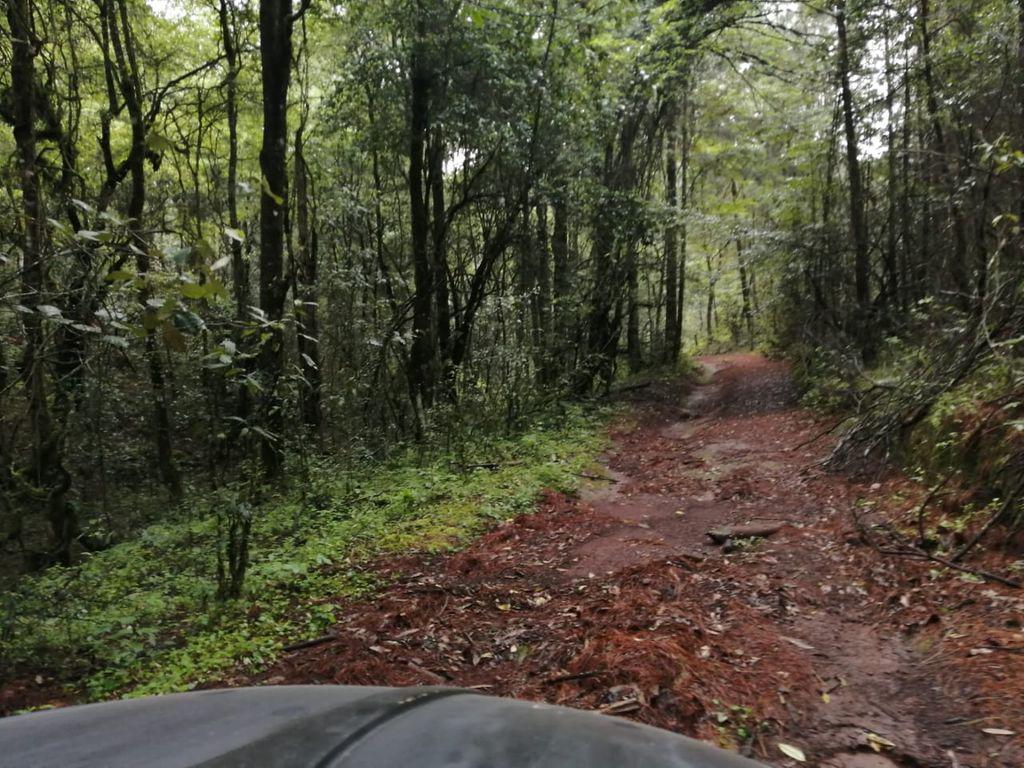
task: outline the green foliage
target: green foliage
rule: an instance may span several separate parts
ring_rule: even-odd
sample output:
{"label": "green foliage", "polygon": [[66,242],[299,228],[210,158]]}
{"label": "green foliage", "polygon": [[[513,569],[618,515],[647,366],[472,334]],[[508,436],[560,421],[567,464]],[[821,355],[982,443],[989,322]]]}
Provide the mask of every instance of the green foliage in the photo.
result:
{"label": "green foliage", "polygon": [[921,467],[927,476],[937,478],[956,471],[964,484],[982,489],[989,498],[1010,491],[1018,480],[1016,472],[1024,441],[1020,419],[1024,411],[1024,367],[1019,359],[1011,357],[995,357],[979,368],[964,382],[944,393],[931,408],[928,416],[910,437],[907,460]]}
{"label": "green foliage", "polygon": [[2,635],[8,672],[19,668],[50,675],[81,689],[90,699],[185,690],[235,666],[251,670],[268,665],[284,642],[320,633],[337,620],[340,599],[369,593],[381,585],[367,562],[388,552],[439,551],[463,545],[487,526],[529,510],[541,488],[573,491],[580,473],[601,447],[600,418],[568,407],[517,436],[503,439],[470,438],[455,455],[448,451],[409,451],[386,465],[341,466],[323,459],[309,468],[309,484],[292,492],[270,494],[252,509],[251,563],[242,596],[226,602],[217,601],[217,540],[219,514],[238,504],[236,489],[226,488],[195,499],[176,512],[173,520],[148,526],[134,539],[89,556],[78,566],[53,568],[23,580],[0,598],[5,608]]}

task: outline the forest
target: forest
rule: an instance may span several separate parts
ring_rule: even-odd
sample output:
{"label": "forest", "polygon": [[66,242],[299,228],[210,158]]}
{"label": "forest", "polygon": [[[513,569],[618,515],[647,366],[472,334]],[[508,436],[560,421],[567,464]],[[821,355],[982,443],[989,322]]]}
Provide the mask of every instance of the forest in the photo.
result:
{"label": "forest", "polygon": [[[952,736],[986,766],[1015,765],[1024,747],[1024,3],[1004,0],[5,0],[0,24],[0,715],[64,703],[246,683],[313,681],[496,686],[493,692],[569,703],[692,733],[786,766],[828,752],[809,735],[801,749],[794,721],[726,672],[711,634],[689,645],[691,684],[676,678],[634,697],[630,669],[608,686],[578,656],[551,656],[557,640],[522,639],[483,651],[478,641],[450,669],[421,648],[393,676],[404,633],[425,632],[414,618],[388,636],[375,616],[402,579],[450,567],[473,573],[469,555],[513,529],[523,567],[587,558],[581,533],[612,524],[578,516],[658,492],[684,527],[702,503],[688,474],[694,462],[708,470],[706,491],[744,517],[713,518],[709,507],[688,553],[724,522],[736,528],[710,556],[713,572],[777,558],[797,532],[833,526],[844,568],[900,632],[933,633],[916,660],[958,644],[957,723],[992,720]],[[490,594],[486,622],[461,609],[465,626],[508,621],[560,599],[555,586]],[[894,756],[892,765],[950,765],[938,733],[912,744],[872,729],[861,745]],[[767,534],[743,526],[765,516],[796,515],[779,489],[811,473],[817,511]],[[328,672],[319,654],[344,627],[376,621]],[[790,451],[737,469],[729,453],[757,439]],[[620,552],[579,577],[637,585]],[[582,618],[560,631],[593,654],[602,625]],[[795,689],[811,668],[768,653]],[[819,667],[815,707],[839,697]],[[685,425],[708,425],[715,455]],[[658,643],[637,666],[666,663]],[[909,661],[898,680],[923,685]],[[810,715],[803,732],[830,732]]]}

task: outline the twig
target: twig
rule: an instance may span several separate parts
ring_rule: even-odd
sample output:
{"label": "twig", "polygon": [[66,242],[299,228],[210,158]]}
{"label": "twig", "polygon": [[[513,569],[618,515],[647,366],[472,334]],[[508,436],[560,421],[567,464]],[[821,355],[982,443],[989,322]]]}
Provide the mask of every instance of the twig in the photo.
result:
{"label": "twig", "polygon": [[604,714],[614,715],[615,714],[624,714],[636,711],[640,709],[641,705],[638,699],[634,698],[630,698],[601,707],[598,711]]}
{"label": "twig", "polygon": [[978,576],[982,578],[1000,583],[1012,588],[1021,588],[1021,582],[1003,577],[981,569],[970,568],[920,550],[909,548],[904,550],[878,549],[880,553],[885,555],[909,557],[931,561],[954,570]]}
{"label": "twig", "polygon": [[483,462],[466,464],[462,465],[463,469],[480,469],[497,470],[506,467],[519,466],[523,464],[523,461],[511,461],[509,462]]}
{"label": "twig", "polygon": [[1024,647],[1012,646],[1002,646],[987,645],[983,646],[978,646],[978,648],[993,652],[1004,652],[1014,654],[1024,654]]}
{"label": "twig", "polygon": [[448,683],[450,679],[425,668],[411,661],[406,664],[409,668],[429,679],[433,682],[442,685]]}
{"label": "twig", "polygon": [[583,478],[598,481],[602,481],[614,484],[618,483],[617,479],[611,477],[592,474],[584,472],[577,472],[573,475]]}
{"label": "twig", "polygon": [[641,383],[623,386],[612,390],[611,395],[618,395],[623,393],[645,389],[652,386],[653,382],[649,381]]}
{"label": "twig", "polygon": [[543,684],[548,685],[589,678],[602,674],[604,670],[590,670],[584,672],[564,674],[548,678],[543,681]]}
{"label": "twig", "polygon": [[969,551],[975,547],[988,532],[1007,512],[1024,486],[1023,480],[1013,491],[1011,491],[1000,507],[989,519],[975,535],[967,542],[952,556],[951,560],[954,562],[961,560]]}
{"label": "twig", "polygon": [[[924,513],[927,507],[939,494],[952,477],[955,470],[950,470],[942,479],[939,483],[932,488],[919,506],[916,513],[919,540],[920,546],[925,546],[926,536],[924,521]],[[954,556],[954,560],[959,559]]]}
{"label": "twig", "polygon": [[318,646],[335,640],[339,637],[334,633],[322,635],[318,637],[283,646],[282,651],[288,653],[308,648]]}
{"label": "twig", "polygon": [[837,421],[830,427],[825,430],[818,433],[814,436],[788,449],[789,452],[795,452],[816,442],[831,433],[847,420],[847,417],[843,417]]}

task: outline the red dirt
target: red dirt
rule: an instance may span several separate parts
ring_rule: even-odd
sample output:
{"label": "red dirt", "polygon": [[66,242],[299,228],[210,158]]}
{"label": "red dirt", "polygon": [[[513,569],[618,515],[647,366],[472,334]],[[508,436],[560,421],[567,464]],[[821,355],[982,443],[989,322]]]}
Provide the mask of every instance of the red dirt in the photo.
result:
{"label": "red dirt", "polygon": [[[289,654],[257,679],[238,676],[219,684],[338,683],[384,685],[446,684],[614,713],[737,748],[775,766],[797,765],[778,750],[780,741],[803,749],[810,764],[830,768],[1007,768],[1024,765],[1024,593],[998,584],[979,583],[929,563],[883,556],[866,543],[853,512],[879,541],[909,528],[923,489],[898,475],[861,479],[826,473],[818,465],[832,445],[815,415],[796,406],[788,368],[755,355],[737,354],[702,359],[710,380],[685,396],[682,385],[657,385],[635,393],[630,413],[612,429],[613,446],[605,460],[610,481],[596,481],[576,500],[548,491],[534,513],[507,522],[458,554],[399,557],[378,566],[391,585],[371,600],[345,601],[335,639]],[[712,527],[761,521],[785,521],[778,534],[727,552],[704,535]],[[969,564],[1005,573],[1006,557],[988,552]]]}
{"label": "red dirt", "polygon": [[[921,489],[898,475],[867,481],[826,473],[817,466],[831,445],[815,415],[797,407],[787,367],[754,355],[727,355],[702,360],[712,377],[684,398],[681,386],[656,385],[635,395],[632,410],[612,431],[613,447],[606,460],[610,482],[597,481],[576,500],[548,492],[534,513],[508,522],[457,555],[407,557],[381,566],[395,583],[372,601],[348,602],[335,640],[288,655],[256,682],[476,686],[491,693],[621,713],[635,719],[736,747],[771,764],[792,765],[778,750],[778,742],[799,746],[811,764],[839,768],[910,766],[1024,766],[1024,667],[1021,593],[1002,586],[969,582],[921,562],[883,557],[863,542],[850,511],[860,509],[896,528],[921,500]],[[764,520],[788,523],[771,538],[726,554],[704,535],[710,527]],[[1014,736],[985,733],[982,728],[1013,730]]]}

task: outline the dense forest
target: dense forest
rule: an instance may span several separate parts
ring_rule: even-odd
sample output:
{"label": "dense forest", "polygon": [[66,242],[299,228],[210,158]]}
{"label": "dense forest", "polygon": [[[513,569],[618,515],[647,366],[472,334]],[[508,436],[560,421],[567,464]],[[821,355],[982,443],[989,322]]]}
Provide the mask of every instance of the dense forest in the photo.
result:
{"label": "dense forest", "polygon": [[[1024,311],[1024,4],[993,0],[830,0],[826,2],[510,0],[5,0],[0,57],[2,180],[0,246],[0,574],[4,584],[1,635],[13,670],[39,665],[80,680],[98,697],[158,679],[149,689],[182,687],[240,660],[258,667],[288,635],[328,626],[336,614],[313,600],[296,614],[296,597],[371,590],[352,564],[386,539],[391,551],[450,540],[478,506],[492,521],[524,509],[542,487],[571,487],[600,447],[596,424],[610,395],[655,376],[687,375],[693,355],[748,348],[791,359],[808,404],[838,416],[833,470],[883,460],[904,465],[930,485],[982,489],[970,502],[1009,538],[1021,529]],[[415,514],[438,503],[447,510],[428,526]]]}

